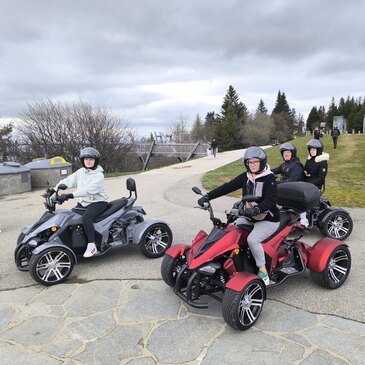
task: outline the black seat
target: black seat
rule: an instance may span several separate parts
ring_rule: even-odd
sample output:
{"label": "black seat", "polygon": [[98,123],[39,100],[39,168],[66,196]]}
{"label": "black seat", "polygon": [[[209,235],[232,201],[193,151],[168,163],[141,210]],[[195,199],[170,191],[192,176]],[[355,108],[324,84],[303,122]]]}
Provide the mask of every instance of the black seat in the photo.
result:
{"label": "black seat", "polygon": [[95,224],[97,222],[103,221],[102,220],[116,212],[122,208],[127,204],[128,200],[128,199],[124,197],[122,198],[109,202],[106,208],[102,214],[94,220]]}

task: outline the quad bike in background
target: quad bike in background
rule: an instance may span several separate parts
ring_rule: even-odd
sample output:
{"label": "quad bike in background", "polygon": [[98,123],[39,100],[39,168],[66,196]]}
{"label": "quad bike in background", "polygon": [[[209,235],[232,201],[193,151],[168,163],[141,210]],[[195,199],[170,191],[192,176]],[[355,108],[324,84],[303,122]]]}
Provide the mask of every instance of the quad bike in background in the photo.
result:
{"label": "quad bike in background", "polygon": [[[324,288],[333,289],[339,288],[346,280],[349,274],[351,266],[351,256],[348,246],[341,241],[326,237],[319,240],[312,247],[300,240],[302,236],[303,228],[300,223],[300,213],[294,210],[290,211],[281,210],[280,227],[262,243],[266,259],[266,266],[271,283],[267,286],[257,274],[258,270],[251,252],[247,243],[247,238],[253,227],[253,223],[238,218],[244,217],[244,203],[257,201],[259,199],[253,195],[245,197],[230,210],[226,211],[227,219],[226,223],[215,217],[210,202],[206,202],[203,209],[208,211],[214,227],[209,234],[202,230],[197,233],[191,244],[175,244],[167,250],[161,265],[161,275],[165,283],[173,288],[176,295],[189,305],[196,308],[207,308],[208,304],[201,299],[206,295],[222,302],[222,315],[227,324],[236,330],[246,330],[256,323],[263,308],[267,289],[283,283],[288,277],[304,273],[308,267],[314,282]],[[311,197],[308,202],[303,200],[302,205],[303,210],[311,209]],[[197,194],[202,194],[199,188],[194,187],[193,191]],[[297,237],[289,238],[290,232],[292,237],[295,232],[299,233]]]}
{"label": "quad bike in background", "polygon": [[324,237],[328,237],[342,241],[349,237],[353,229],[353,222],[349,213],[342,208],[336,206],[332,206],[328,199],[321,196],[321,192],[315,185],[304,182],[288,182],[278,184],[278,196],[277,202],[284,210],[296,212],[300,212],[302,208],[300,203],[305,199],[311,198],[311,208],[306,210],[309,224],[306,228],[309,230],[316,226]]}
{"label": "quad bike in background", "polygon": [[[87,246],[87,240],[82,223],[82,215],[85,210],[77,207],[70,210],[60,209],[56,210],[56,205],[61,204],[58,199],[58,190],[66,190],[66,185],[60,185],[54,196],[50,197],[45,194],[45,206],[47,210],[37,222],[24,228],[19,236],[14,254],[15,264],[20,271],[29,271],[33,279],[39,283],[47,286],[64,282],[71,273],[77,260],[77,256],[82,256]],[[133,244],[138,245],[145,256],[151,258],[161,257],[172,244],[172,233],[167,223],[161,220],[152,218],[145,220],[143,215],[147,214],[142,207],[134,205],[137,198],[136,182],[130,177],[126,182],[127,190],[129,190],[129,197],[125,197],[109,202],[106,209],[94,222],[96,241],[98,252],[95,256],[104,254],[112,248]]]}

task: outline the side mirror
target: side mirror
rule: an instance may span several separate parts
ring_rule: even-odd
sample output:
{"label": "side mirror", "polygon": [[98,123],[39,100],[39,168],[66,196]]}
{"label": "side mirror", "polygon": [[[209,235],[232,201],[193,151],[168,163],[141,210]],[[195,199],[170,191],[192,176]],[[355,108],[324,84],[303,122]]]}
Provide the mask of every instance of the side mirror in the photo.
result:
{"label": "side mirror", "polygon": [[66,190],[67,188],[68,187],[64,184],[60,184],[58,187],[58,190]]}
{"label": "side mirror", "polygon": [[192,189],[194,193],[199,194],[197,195],[202,195],[201,190],[197,187],[193,187]]}
{"label": "side mirror", "polygon": [[127,191],[128,189],[131,192],[135,192],[136,190],[136,184],[134,179],[132,178],[128,178],[126,182]]}

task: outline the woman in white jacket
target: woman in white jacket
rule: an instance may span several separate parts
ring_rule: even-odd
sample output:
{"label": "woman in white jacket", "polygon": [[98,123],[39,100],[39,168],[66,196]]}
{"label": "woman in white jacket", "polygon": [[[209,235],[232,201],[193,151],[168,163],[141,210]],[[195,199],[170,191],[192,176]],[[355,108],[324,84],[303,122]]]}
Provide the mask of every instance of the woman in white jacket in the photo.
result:
{"label": "woman in white jacket", "polygon": [[106,208],[108,203],[107,200],[108,198],[104,188],[104,173],[102,168],[99,164],[100,154],[95,148],[87,147],[81,150],[80,159],[83,167],[82,167],[72,174],[59,182],[54,189],[51,190],[51,194],[57,189],[60,184],[65,184],[69,188],[76,188],[76,191],[72,193],[60,195],[58,199],[60,203],[73,198],[79,198],[78,206],[86,209],[82,217],[84,230],[88,240],[88,244],[83,257],[91,257],[97,253],[97,249],[95,243],[95,232],[93,222],[93,220],[101,214]]}

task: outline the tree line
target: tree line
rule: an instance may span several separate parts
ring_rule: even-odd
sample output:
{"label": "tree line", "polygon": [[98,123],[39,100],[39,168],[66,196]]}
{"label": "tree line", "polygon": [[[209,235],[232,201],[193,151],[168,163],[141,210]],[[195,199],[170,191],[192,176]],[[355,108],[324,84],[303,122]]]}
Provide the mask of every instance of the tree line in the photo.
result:
{"label": "tree line", "polygon": [[334,98],[332,99],[327,111],[326,111],[324,106],[313,106],[308,116],[306,126],[307,130],[313,131],[318,126],[325,123],[327,131],[333,128],[333,116],[344,116],[347,121],[347,130],[350,131],[355,130],[355,132],[363,132],[363,119],[365,115],[365,99],[360,97],[356,99],[356,98],[348,96],[346,100],[342,96],[337,105]]}
{"label": "tree line", "polygon": [[[121,117],[102,107],[93,107],[84,101],[68,102],[53,101],[49,99],[41,99],[29,103],[18,118],[22,121],[16,128],[13,123],[0,128],[0,161],[14,160],[24,164],[34,159],[61,156],[74,165],[75,169],[79,167],[79,151],[86,146],[93,146],[99,150],[103,157],[103,167],[108,172],[123,171],[126,164],[127,154],[136,141],[134,130]],[[269,113],[264,101],[260,99],[254,113],[250,113],[231,84],[225,95],[219,112],[208,111],[204,120],[197,114],[191,129],[187,119],[181,116],[170,126],[169,134],[173,143],[200,142],[204,143],[216,139],[221,151],[243,148],[253,145],[266,145],[274,142],[282,143],[302,134],[307,130],[311,132],[324,121],[328,129],[332,128],[333,116],[340,115],[346,117],[348,130],[362,131],[363,120],[365,113],[365,100],[361,98],[347,97],[347,99],[341,98],[338,104],[332,99],[327,112],[323,106],[312,108],[305,122],[302,115],[289,106],[285,93],[279,90],[273,110]]]}

